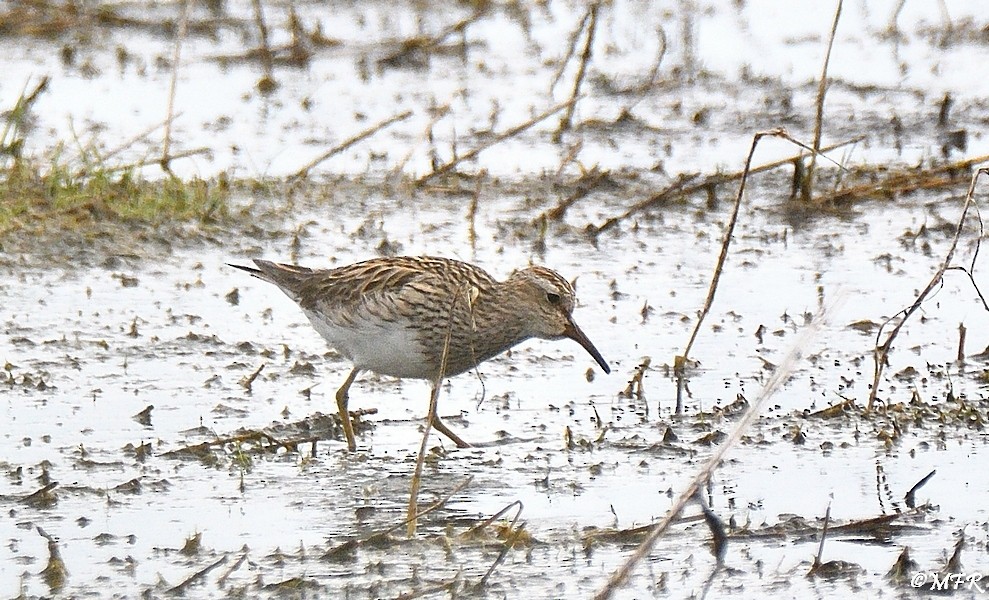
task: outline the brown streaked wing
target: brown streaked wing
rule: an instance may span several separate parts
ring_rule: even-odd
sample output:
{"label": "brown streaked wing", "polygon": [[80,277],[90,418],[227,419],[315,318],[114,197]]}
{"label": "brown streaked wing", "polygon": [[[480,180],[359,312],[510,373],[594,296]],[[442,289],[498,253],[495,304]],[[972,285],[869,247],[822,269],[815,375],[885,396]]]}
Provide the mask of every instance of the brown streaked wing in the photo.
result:
{"label": "brown streaked wing", "polygon": [[326,312],[330,308],[352,308],[367,300],[384,300],[389,297],[394,300],[408,286],[417,283],[425,283],[424,288],[442,286],[443,281],[452,284],[465,278],[475,285],[486,286],[493,285],[494,281],[487,273],[471,265],[450,259],[427,257],[391,257],[370,260],[326,271],[314,271],[311,277],[299,291],[299,302],[304,308]]}

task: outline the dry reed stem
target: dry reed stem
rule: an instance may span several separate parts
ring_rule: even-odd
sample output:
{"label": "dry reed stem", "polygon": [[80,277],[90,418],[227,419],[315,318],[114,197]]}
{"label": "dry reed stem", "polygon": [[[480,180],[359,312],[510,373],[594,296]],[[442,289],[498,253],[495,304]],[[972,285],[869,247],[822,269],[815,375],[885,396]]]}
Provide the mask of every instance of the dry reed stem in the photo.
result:
{"label": "dry reed stem", "polygon": [[[705,176],[701,181],[692,184],[701,174],[682,174],[668,187],[637,203],[618,216],[610,218],[599,226],[590,226],[589,233],[593,235],[597,235],[633,215],[663,202],[674,195],[684,196],[706,190],[719,185],[742,179],[746,174],[745,170],[725,174],[717,173]],[[750,169],[747,174],[755,174],[765,172],[782,166],[786,166],[802,159],[801,154],[764,164]],[[850,144],[857,143],[865,139],[865,136],[859,136],[851,139],[824,147],[818,151],[822,154]],[[803,144],[787,137],[791,141],[804,148],[808,148]]]}
{"label": "dry reed stem", "polygon": [[571,101],[567,107],[558,129],[553,136],[558,143],[564,132],[572,128],[572,119],[577,99],[580,95],[580,89],[586,74],[587,67],[591,60],[593,43],[597,24],[597,16],[600,4],[596,2],[589,7],[586,18],[587,26],[587,31],[585,43],[581,56],[570,97]]}
{"label": "dry reed stem", "polygon": [[409,118],[414,113],[410,110],[406,110],[387,119],[383,120],[351,137],[327,151],[305,165],[289,178],[289,182],[308,176],[310,170],[317,166],[324,161],[344,151],[391,125]]}
{"label": "dry reed stem", "polygon": [[773,130],[756,133],[742,172],[741,182],[723,238],[719,256],[705,302],[697,321],[682,355],[676,356],[674,362],[674,374],[677,382],[676,405],[675,414],[681,414],[683,410],[683,394],[686,387],[687,379],[686,375],[689,362],[689,352],[712,305],[727,256],[745,187],[750,170],[751,162],[756,148],[761,138],[768,135],[785,139],[798,146],[810,150],[807,145],[793,138],[782,127]]}
{"label": "dry reed stem", "polygon": [[456,23],[445,28],[437,34],[429,37],[418,36],[407,39],[402,43],[399,50],[377,61],[379,66],[399,66],[405,58],[415,52],[429,50],[444,42],[446,38],[455,33],[464,33],[467,27],[485,15],[486,9],[481,9],[470,16]]}
{"label": "dry reed stem", "polygon": [[471,247],[472,257],[476,256],[477,233],[476,230],[476,219],[478,207],[482,186],[486,173],[482,172],[477,179],[473,193],[471,195],[467,211],[468,231],[468,239]]}
{"label": "dry reed stem", "polygon": [[448,162],[436,168],[431,172],[415,180],[414,186],[421,186],[434,177],[447,173],[463,162],[473,159],[482,152],[503,141],[519,134],[567,107],[577,101],[576,97],[565,102],[557,104],[536,116],[521,124],[515,126]]}
{"label": "dry reed stem", "polygon": [[[467,487],[473,481],[473,476],[469,476],[444,496],[428,507],[415,515],[412,522],[419,518],[437,510],[443,506],[455,495]],[[410,522],[408,519],[381,532],[373,534],[364,540],[388,534],[404,526],[408,526]]]}
{"label": "dry reed stem", "polygon": [[[950,247],[942,263],[927,285],[917,296],[912,305],[900,311],[884,323],[877,332],[876,345],[873,353],[874,363],[874,376],[866,409],[871,411],[877,398],[879,383],[888,360],[888,355],[897,336],[906,322],[920,307],[926,298],[937,285],[941,283],[953,257],[970,208],[974,203],[974,192],[979,175],[984,174],[989,175],[989,168],[981,168],[972,176],[961,215],[958,221]],[[884,342],[880,345],[880,340],[886,325],[898,319],[897,323],[888,334]],[[980,233],[979,240],[981,237],[982,221],[979,217]],[[977,256],[977,248],[976,255],[973,259],[972,267]]]}
{"label": "dry reed stem", "polygon": [[754,135],[750,151],[747,156],[738,192],[723,236],[721,248],[704,305],[682,354],[675,357],[674,366],[674,371],[677,382],[677,390],[676,413],[681,415],[683,407],[683,391],[686,384],[686,372],[691,349],[697,337],[701,326],[710,310],[714,300],[718,285],[727,257],[738,215],[754,153],[760,140],[765,136],[788,137],[782,129],[763,132],[758,132]]}
{"label": "dry reed stem", "polygon": [[660,46],[654,63],[645,81],[634,86],[628,89],[622,90],[618,93],[635,94],[639,97],[624,109],[631,114],[635,106],[644,99],[656,83],[661,65],[667,50],[667,37],[662,27],[657,27],[657,36],[660,42]]}
{"label": "dry reed stem", "polygon": [[191,0],[184,0],[182,15],[179,25],[179,29],[173,50],[171,79],[170,80],[163,142],[162,153],[159,163],[163,171],[174,176],[169,165],[172,159],[170,155],[171,137],[171,128],[173,119],[178,70],[181,57],[181,49],[187,34],[188,21],[191,8]]}
{"label": "dry reed stem", "polygon": [[939,189],[952,184],[956,179],[951,175],[958,171],[968,170],[975,165],[989,161],[989,154],[939,165],[920,171],[915,171],[910,169],[894,172],[878,183],[870,183],[854,186],[837,191],[817,200],[817,204],[824,205],[864,198],[879,194],[886,198],[898,194],[923,189]]}
{"label": "dry reed stem", "polygon": [[555,73],[550,86],[550,92],[551,94],[562,78],[567,65],[569,64],[571,58],[575,55],[578,42],[581,34],[584,30],[591,16],[589,11],[584,14],[578,25],[569,36],[567,50],[559,64],[559,67]]}
{"label": "dry reed stem", "polygon": [[448,355],[450,342],[452,334],[452,325],[446,335],[441,356],[441,363],[439,372],[433,383],[428,411],[422,437],[410,486],[410,495],[407,510],[407,537],[413,537],[416,531],[418,515],[417,510],[418,491],[421,483],[421,478],[429,436],[431,432],[433,420],[437,414],[438,400]]}
{"label": "dry reed stem", "polygon": [[[134,162],[100,169],[105,173],[112,173],[129,170],[155,164],[160,164],[162,159],[144,159]],[[168,159],[169,162],[179,159],[199,155],[208,155],[212,153],[212,149],[205,147],[201,147],[169,155]]]}
{"label": "dry reed stem", "polygon": [[561,219],[569,208],[578,201],[585,197],[589,194],[610,175],[610,171],[606,170],[601,170],[595,167],[589,171],[581,175],[574,185],[576,189],[572,194],[562,201],[555,207],[543,213],[531,222],[535,224],[541,221],[550,220],[556,221]]}
{"label": "dry reed stem", "polygon": [[822,130],[825,98],[828,85],[828,67],[842,8],[842,0],[838,0],[835,12],[819,83],[816,101],[816,110],[813,141],[813,151],[801,187],[802,198],[805,203],[813,200],[813,184],[817,157],[820,152],[820,145]]}
{"label": "dry reed stem", "polygon": [[255,22],[258,29],[261,44],[260,51],[260,55],[265,78],[272,80],[273,67],[272,54],[270,47],[268,29],[264,17],[261,0],[252,0]]}
{"label": "dry reed stem", "polygon": [[812,339],[820,330],[836,306],[836,301],[829,306],[824,307],[794,341],[788,352],[725,440],[712,454],[676,499],[664,518],[655,525],[636,550],[619,569],[614,572],[603,589],[594,596],[595,600],[604,600],[611,597],[626,581],[637,564],[648,555],[659,538],[663,534],[701,487],[711,476],[729,450],[738,443],[744,433],[759,415],[762,406],[790,376]]}
{"label": "dry reed stem", "polygon": [[517,506],[517,510],[509,526],[509,528],[512,534],[506,538],[499,554],[479,581],[474,585],[474,589],[478,589],[484,586],[490,576],[501,562],[503,562],[508,552],[519,538],[524,530],[524,523],[520,527],[518,523],[524,508],[522,501],[516,500],[504,507],[496,513],[481,523],[464,532],[461,537],[467,537],[489,525],[513,507]]}
{"label": "dry reed stem", "polygon": [[[158,129],[165,126],[165,121],[155,124],[106,152],[101,158],[104,163],[108,160],[128,149],[138,142],[146,139]],[[76,172],[76,177],[80,178],[89,174],[89,169],[84,167]],[[173,121],[184,114],[180,112],[176,114],[169,116],[167,120]]]}
{"label": "dry reed stem", "polygon": [[437,408],[440,391],[447,365],[453,326],[453,313],[460,295],[459,289],[451,300],[448,317],[448,326],[441,353],[439,369],[433,381],[428,412],[421,442],[410,487],[410,496],[407,511],[407,536],[411,537],[415,535],[417,524],[417,499],[429,436],[431,432],[433,421],[437,416]]}

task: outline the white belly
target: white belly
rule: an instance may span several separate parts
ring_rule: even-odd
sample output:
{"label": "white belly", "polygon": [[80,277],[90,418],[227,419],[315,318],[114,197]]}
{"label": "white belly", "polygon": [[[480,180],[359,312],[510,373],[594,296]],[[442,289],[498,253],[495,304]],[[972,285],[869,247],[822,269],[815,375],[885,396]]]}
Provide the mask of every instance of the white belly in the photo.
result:
{"label": "white belly", "polygon": [[356,319],[354,323],[343,325],[332,322],[314,311],[303,310],[315,328],[331,347],[351,361],[355,367],[394,377],[432,379],[436,374],[433,368],[425,363],[421,346],[406,327],[389,324],[376,324],[372,320]]}

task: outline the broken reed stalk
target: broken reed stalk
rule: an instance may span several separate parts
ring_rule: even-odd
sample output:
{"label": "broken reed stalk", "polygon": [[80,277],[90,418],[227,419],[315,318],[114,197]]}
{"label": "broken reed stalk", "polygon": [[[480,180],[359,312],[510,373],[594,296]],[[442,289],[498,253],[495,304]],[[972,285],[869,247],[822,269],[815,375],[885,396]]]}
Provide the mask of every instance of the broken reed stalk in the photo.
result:
{"label": "broken reed stalk", "polygon": [[515,126],[448,162],[436,168],[431,172],[415,180],[414,185],[418,187],[435,177],[449,172],[462,162],[470,160],[489,148],[526,130],[576,102],[579,98],[573,98],[565,102],[556,105],[523,123]]}
{"label": "broken reed stalk", "polygon": [[591,60],[593,43],[595,35],[597,22],[597,16],[600,4],[596,2],[589,7],[586,18],[587,26],[587,31],[585,43],[571,93],[571,102],[567,107],[558,129],[554,135],[555,141],[559,142],[563,132],[568,131],[572,126],[572,120],[577,98],[580,94],[580,89],[586,74],[587,67]]}
{"label": "broken reed stalk", "polygon": [[[725,230],[721,250],[705,303],[699,316],[683,354],[675,357],[674,364],[674,375],[677,381],[676,408],[676,414],[682,414],[683,406],[683,393],[686,387],[687,379],[686,375],[690,350],[699,332],[700,327],[710,310],[725,263],[734,227],[736,223],[740,206],[754,153],[760,139],[765,136],[779,137],[809,151],[815,152],[804,143],[792,137],[782,127],[773,130],[756,133],[741,175],[741,181],[730,218]],[[821,155],[830,160],[827,156]]]}
{"label": "broken reed stalk", "polygon": [[904,502],[908,508],[912,509],[916,508],[916,494],[918,490],[931,480],[936,473],[936,469],[932,470],[913,486],[904,496]]}
{"label": "broken reed stalk", "polygon": [[[880,380],[888,360],[888,356],[894,341],[907,320],[917,311],[930,293],[942,280],[945,273],[948,269],[955,252],[970,208],[974,203],[974,192],[979,175],[985,174],[989,176],[989,168],[980,168],[973,174],[968,191],[966,195],[962,213],[958,221],[954,235],[948,251],[940,266],[926,286],[917,296],[913,303],[886,321],[877,331],[876,346],[873,353],[874,363],[874,376],[867,406],[867,410],[871,410],[876,402]],[[899,320],[881,344],[880,340],[885,326],[895,320]],[[981,217],[979,221],[981,229]]]}
{"label": "broken reed stalk", "polygon": [[191,8],[191,0],[184,0],[181,17],[173,51],[171,80],[170,80],[163,142],[161,158],[158,162],[164,172],[174,176],[169,165],[173,157],[170,155],[171,137],[171,128],[173,120],[175,95],[177,84],[177,77],[181,55],[181,49],[187,34],[189,15]]}
{"label": "broken reed stalk", "polygon": [[619,569],[614,572],[604,587],[594,596],[595,600],[604,600],[612,597],[615,592],[624,585],[634,569],[651,551],[655,544],[701,487],[711,476],[729,450],[738,443],[744,433],[760,414],[761,408],[766,402],[790,376],[814,337],[820,330],[843,296],[839,295],[831,305],[823,308],[793,342],[790,349],[759,393],[724,441],[712,454],[675,500],[664,518],[655,524],[636,550]]}
{"label": "broken reed stalk", "polygon": [[247,559],[249,554],[246,544],[245,543],[244,549],[239,558],[222,574],[217,579],[217,585],[222,589],[231,575],[242,566]]}
{"label": "broken reed stalk", "polygon": [[414,113],[410,110],[406,110],[387,119],[383,120],[351,137],[317,157],[305,165],[289,178],[290,182],[308,176],[310,170],[326,160],[346,150],[369,137],[393,124],[404,120],[410,117]]}
{"label": "broken reed stalk", "polygon": [[822,132],[824,104],[828,83],[828,67],[842,8],[842,0],[838,0],[833,21],[818,88],[816,103],[816,111],[813,142],[813,151],[801,185],[801,194],[803,202],[811,202],[813,198],[813,184],[817,157],[820,152],[820,144]]}
{"label": "broken reed stalk", "polygon": [[64,561],[61,556],[57,541],[49,534],[39,526],[35,526],[38,534],[46,540],[49,553],[49,559],[47,564],[40,574],[42,578],[54,594],[61,591],[65,584],[68,574]]}
{"label": "broken reed stalk", "polygon": [[712,306],[720,278],[724,268],[741,204],[749,171],[756,147],[761,139],[766,136],[781,136],[784,132],[780,129],[770,131],[758,132],[754,135],[751,147],[746,160],[739,189],[727,224],[724,233],[720,253],[714,271],[706,300],[685,348],[682,354],[675,357],[674,364],[674,372],[677,382],[676,405],[676,414],[682,414],[683,408],[683,393],[686,385],[689,354],[699,332],[700,328]]}

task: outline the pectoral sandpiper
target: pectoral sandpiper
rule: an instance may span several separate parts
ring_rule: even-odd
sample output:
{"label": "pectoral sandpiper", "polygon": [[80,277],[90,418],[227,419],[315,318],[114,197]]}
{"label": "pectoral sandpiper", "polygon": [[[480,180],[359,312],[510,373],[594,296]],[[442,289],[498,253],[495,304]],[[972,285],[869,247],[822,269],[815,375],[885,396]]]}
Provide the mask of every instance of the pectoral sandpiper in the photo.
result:
{"label": "pectoral sandpiper", "polygon": [[[438,381],[464,372],[530,338],[554,339],[569,338],[581,345],[607,374],[611,368],[572,318],[576,295],[570,283],[551,269],[535,266],[516,271],[501,283],[476,266],[456,260],[430,257],[396,257],[374,259],[334,269],[314,269],[254,259],[257,268],[230,264],[276,286],[296,302],[329,345],[353,363],[353,368],[335,396],[349,451],[355,451],[356,444],[348,408],[348,390],[361,370],[370,370],[382,375]],[[432,414],[431,424],[461,448],[470,446]]]}

